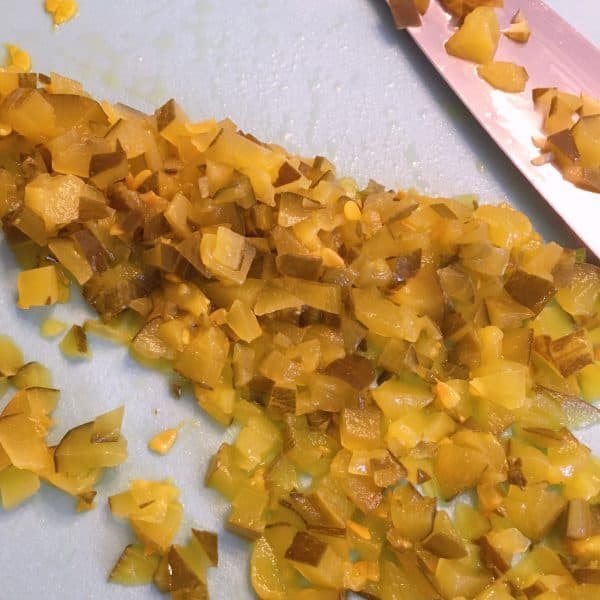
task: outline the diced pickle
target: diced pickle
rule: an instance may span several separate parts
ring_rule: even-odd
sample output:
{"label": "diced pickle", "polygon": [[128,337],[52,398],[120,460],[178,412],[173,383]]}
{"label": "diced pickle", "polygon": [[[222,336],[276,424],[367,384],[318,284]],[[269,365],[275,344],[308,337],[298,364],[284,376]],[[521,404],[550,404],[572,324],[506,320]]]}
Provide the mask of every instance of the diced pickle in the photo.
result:
{"label": "diced pickle", "polygon": [[284,557],[307,579],[314,584],[326,588],[341,589],[343,585],[343,564],[341,560],[328,544],[305,532],[297,532],[290,546],[286,551]]}
{"label": "diced pickle", "polygon": [[463,447],[456,444],[448,443],[440,446],[435,461],[435,471],[438,484],[443,497],[449,499],[461,492],[472,487],[479,481],[488,465],[485,455],[475,449]]}
{"label": "diced pickle", "polygon": [[446,598],[451,598],[455,597],[459,594],[464,594],[468,597],[472,597],[479,593],[491,583],[493,579],[490,573],[484,569],[466,565],[458,561],[454,561],[445,559],[441,559],[438,563],[435,574],[437,581],[442,592]]}
{"label": "diced pickle", "polygon": [[18,303],[20,308],[27,309],[36,306],[47,306],[63,300],[67,289],[64,284],[57,269],[53,264],[49,266],[23,271],[19,274],[17,284],[19,295],[19,299]]}
{"label": "diced pickle", "polygon": [[60,348],[67,357],[77,359],[85,359],[90,357],[90,351],[85,331],[80,325],[73,325],[61,341]]}
{"label": "diced pickle", "polygon": [[224,367],[229,349],[229,343],[223,332],[215,327],[209,327],[194,338],[176,360],[175,367],[178,372],[196,382],[211,387],[215,385],[219,378]]}
{"label": "diced pickle", "polygon": [[0,494],[4,510],[11,510],[23,502],[32,495],[36,494],[39,489],[40,485],[39,477],[32,471],[19,469],[13,466],[9,466],[0,470]]}
{"label": "diced pickle", "polygon": [[253,588],[260,597],[282,600],[287,592],[287,587],[286,582],[282,575],[285,565],[281,565],[280,559],[277,556],[271,546],[263,536],[254,543],[251,556],[250,576]]}
{"label": "diced pickle", "polygon": [[431,533],[422,541],[423,547],[435,555],[442,558],[453,559],[463,558],[469,554],[464,543],[455,530],[447,513],[443,511],[438,511],[434,519],[433,529]]}
{"label": "diced pickle", "polygon": [[436,503],[435,499],[421,496],[411,485],[400,487],[395,489],[391,504],[391,515],[394,526],[402,536],[411,541],[420,541],[430,534],[433,528],[436,511]]}
{"label": "diced pickle", "polygon": [[235,300],[232,304],[227,316],[227,322],[234,332],[245,342],[250,342],[262,335],[262,330],[258,322],[254,313],[239,300]]}
{"label": "diced pickle", "polygon": [[589,537],[593,532],[592,514],[589,505],[585,500],[579,499],[574,499],[569,502],[568,506],[566,536],[571,539],[584,539]]}
{"label": "diced pickle", "polygon": [[341,413],[340,436],[341,443],[344,447],[351,450],[369,450],[381,447],[382,442],[381,427],[381,420],[379,411],[373,410],[365,410],[349,408],[345,408]]}
{"label": "diced pickle", "polygon": [[551,342],[549,349],[550,355],[555,364],[563,376],[567,377],[581,370],[581,369],[594,361],[594,357],[592,345],[583,330],[579,330]]}
{"label": "diced pickle", "polygon": [[565,508],[566,503],[562,497],[547,489],[546,485],[542,483],[528,486],[522,490],[515,486],[510,486],[508,494],[503,502],[508,516],[524,535],[535,541],[539,541],[553,525]]}
{"label": "diced pickle", "polygon": [[0,445],[13,466],[19,469],[37,472],[50,467],[51,463],[51,454],[38,428],[34,419],[22,413],[0,416]]}
{"label": "diced pickle", "polygon": [[21,351],[8,336],[0,336],[0,373],[4,376],[15,376],[24,363],[23,355]]}
{"label": "diced pickle", "polygon": [[501,32],[510,39],[516,42],[524,44],[529,40],[531,33],[529,25],[521,9],[519,9],[512,18],[509,26]]}
{"label": "diced pickle", "polygon": [[259,538],[264,532],[267,524],[266,513],[268,502],[268,495],[264,487],[264,482],[258,481],[254,481],[239,487],[236,494],[231,503],[231,511],[227,519],[226,525],[232,531],[243,537],[252,540]]}
{"label": "diced pickle", "polygon": [[124,405],[118,408],[103,414],[96,417],[93,423],[90,441],[94,443],[116,442],[120,439],[120,434],[124,412]]}
{"label": "diced pickle", "polygon": [[169,547],[180,526],[183,514],[182,507],[178,499],[179,491],[173,484],[167,481],[162,482],[135,480],[129,484],[129,490],[108,498],[112,514],[128,519],[133,531],[144,546],[147,553],[156,552],[165,553]]}
{"label": "diced pickle", "polygon": [[51,388],[51,376],[49,371],[42,364],[35,362],[31,362],[22,366],[15,375],[11,379],[11,384],[20,389],[33,388]]}
{"label": "diced pickle", "polygon": [[110,582],[125,585],[144,585],[152,582],[154,575],[159,563],[159,556],[152,554],[146,554],[142,546],[131,544],[126,547],[114,566],[108,578]]}
{"label": "diced pickle", "polygon": [[539,277],[520,271],[516,271],[507,282],[505,286],[506,291],[518,302],[532,310],[535,315],[539,314],[544,307],[557,291],[552,284],[552,283]]}
{"label": "diced pickle", "polygon": [[0,106],[0,117],[2,121],[9,124],[15,131],[37,143],[43,142],[56,133],[56,118],[54,108],[38,90],[27,88],[17,88],[4,98]]}
{"label": "diced pickle", "polygon": [[466,16],[463,24],[446,43],[446,51],[454,56],[478,63],[487,63],[493,60],[500,37],[500,30],[496,14],[492,7],[484,6],[479,6]]}
{"label": "diced pickle", "polygon": [[403,29],[407,27],[419,26],[422,23],[415,3],[411,0],[387,0],[391,10],[395,25],[397,29]]}
{"label": "diced pickle", "polygon": [[80,285],[84,284],[92,277],[93,273],[92,269],[86,258],[80,254],[73,241],[68,239],[54,239],[47,244],[49,248],[63,266],[70,272]]}
{"label": "diced pickle", "polygon": [[77,427],[67,432],[57,446],[55,451],[54,458],[57,471],[66,473],[83,471],[103,467],[112,467],[121,464],[127,457],[127,442],[120,434],[116,440],[107,442],[93,441],[95,422],[90,422]]}

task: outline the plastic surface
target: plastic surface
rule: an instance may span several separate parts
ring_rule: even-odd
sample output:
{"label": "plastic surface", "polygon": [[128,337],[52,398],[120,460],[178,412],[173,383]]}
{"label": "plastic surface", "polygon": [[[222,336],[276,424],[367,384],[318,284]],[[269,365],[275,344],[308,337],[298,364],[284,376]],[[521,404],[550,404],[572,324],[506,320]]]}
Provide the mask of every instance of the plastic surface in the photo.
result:
{"label": "plastic surface", "polygon": [[[339,173],[355,176],[364,184],[370,176],[389,186],[415,186],[426,192],[447,195],[475,193],[488,202],[507,200],[528,213],[538,230],[564,244],[574,241],[564,226],[457,100],[408,36],[394,31],[384,0],[274,0],[80,1],[80,15],[54,31],[40,1],[3,2],[0,41],[20,44],[31,53],[35,70],[60,72],[82,81],[92,94],[149,110],[171,97],[179,99],[191,117],[231,116],[241,128],[305,154],[324,154],[337,162]],[[39,338],[39,322],[50,313],[70,324],[81,323],[88,313],[79,299],[53,310],[19,311],[14,304],[17,268],[6,246],[0,242],[0,332],[14,336],[30,360],[38,360],[49,366],[62,393],[52,438],[57,441],[68,428],[125,402],[124,432],[130,444],[130,459],[101,482],[95,511],[77,515],[71,499],[48,487],[14,512],[0,514],[0,600],[141,599],[162,597],[150,588],[127,588],[106,584],[106,576],[125,545],[133,538],[127,525],[109,515],[106,497],[125,488],[130,477],[172,478],[181,486],[187,525],[221,532],[227,504],[215,493],[202,487],[207,460],[222,440],[234,437],[203,416],[191,398],[172,399],[165,377],[137,366],[122,348],[92,338],[92,361],[72,364],[62,357],[55,342]],[[224,532],[220,537],[220,567],[210,573],[210,593],[216,599],[250,599],[247,544]],[[594,0],[554,0],[551,4],[582,31],[600,43],[600,8]],[[156,431],[185,424],[171,452],[162,458],[149,452],[145,446]],[[589,444],[592,433],[582,434]]]}

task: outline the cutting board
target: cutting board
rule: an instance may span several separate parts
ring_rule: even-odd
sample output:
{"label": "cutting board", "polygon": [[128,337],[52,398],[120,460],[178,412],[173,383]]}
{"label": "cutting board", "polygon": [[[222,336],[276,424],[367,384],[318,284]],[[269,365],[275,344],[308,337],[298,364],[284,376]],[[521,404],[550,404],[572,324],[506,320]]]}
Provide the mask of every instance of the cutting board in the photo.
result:
{"label": "cutting board", "polygon": [[[80,14],[72,21],[55,30],[42,9],[43,1],[4,2],[0,41],[19,44],[31,53],[35,71],[59,72],[81,81],[94,96],[124,102],[147,111],[175,96],[193,119],[230,116],[244,130],[305,155],[324,154],[336,162],[339,173],[354,177],[364,185],[370,177],[390,187],[415,187],[426,193],[449,196],[474,192],[485,202],[507,201],[527,213],[544,236],[566,244],[575,243],[567,230],[463,108],[406,35],[393,29],[383,0],[176,0],[121,0],[117,2],[80,1]],[[220,567],[210,573],[209,585],[213,599],[253,598],[249,589],[247,544],[221,530],[228,505],[215,493],[202,487],[207,460],[221,442],[235,437],[203,416],[191,398],[172,399],[165,377],[138,366],[122,348],[93,339],[91,362],[69,363],[58,351],[57,343],[39,337],[39,322],[50,314],[69,323],[80,323],[90,313],[75,294],[70,304],[26,313],[15,308],[16,265],[5,245],[0,243],[0,333],[11,335],[22,347],[28,360],[38,360],[50,367],[62,395],[51,440],[56,442],[67,429],[125,402],[124,432],[129,441],[130,459],[117,470],[106,475],[100,487],[95,511],[76,515],[71,499],[49,487],[11,513],[0,513],[0,600],[133,599],[162,597],[151,588],[127,588],[106,584],[106,577],[123,547],[133,539],[127,525],[110,516],[105,498],[125,488],[130,478],[173,478],[181,488],[186,517],[182,530],[191,526],[220,532]],[[600,44],[600,7],[595,0],[553,0],[549,3],[587,36]],[[163,428],[183,425],[174,449],[164,458],[152,454],[145,448],[149,438]],[[593,431],[582,432],[582,438],[593,446]]]}

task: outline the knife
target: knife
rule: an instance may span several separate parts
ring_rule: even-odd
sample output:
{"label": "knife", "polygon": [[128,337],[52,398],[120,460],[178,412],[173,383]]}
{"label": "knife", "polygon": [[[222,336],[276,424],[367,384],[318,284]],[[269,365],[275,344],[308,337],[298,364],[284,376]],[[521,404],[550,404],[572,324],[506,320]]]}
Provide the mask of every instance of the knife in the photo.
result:
{"label": "knife", "polygon": [[536,167],[530,162],[540,154],[531,139],[541,137],[542,116],[533,107],[531,90],[537,88],[556,87],[560,90],[578,95],[582,92],[600,99],[600,50],[580,34],[541,0],[504,0],[504,7],[496,10],[502,28],[507,27],[512,17],[519,8],[529,23],[532,34],[527,44],[518,44],[502,36],[494,60],[514,62],[525,67],[530,77],[524,93],[510,94],[494,89],[478,77],[475,64],[449,55],[445,52],[444,43],[456,29],[456,21],[433,0],[418,26],[407,27],[407,31],[440,74],[496,143],[537,190],[596,256],[600,258],[600,194],[578,188],[563,178],[558,169],[550,163]]}

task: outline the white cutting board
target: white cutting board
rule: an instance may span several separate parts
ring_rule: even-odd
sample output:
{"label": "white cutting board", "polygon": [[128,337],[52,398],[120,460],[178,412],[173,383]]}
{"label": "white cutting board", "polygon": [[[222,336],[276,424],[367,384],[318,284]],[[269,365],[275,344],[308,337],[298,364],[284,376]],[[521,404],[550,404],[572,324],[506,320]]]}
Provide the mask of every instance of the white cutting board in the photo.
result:
{"label": "white cutting board", "polygon": [[[127,0],[108,2],[80,0],[80,16],[54,31],[40,0],[1,0],[0,42],[20,44],[32,54],[34,70],[46,72],[53,70],[82,81],[94,96],[125,102],[148,111],[174,96],[193,118],[230,116],[246,131],[306,155],[323,154],[335,160],[340,174],[351,175],[364,184],[371,177],[389,186],[416,187],[427,193],[445,195],[476,193],[486,202],[508,201],[527,213],[543,235],[565,244],[574,243],[568,231],[451,94],[406,35],[394,32],[383,0]],[[0,514],[0,600],[131,599],[162,597],[151,588],[126,588],[105,583],[106,577],[122,548],[133,539],[127,525],[110,516],[105,498],[125,488],[130,478],[173,478],[181,488],[186,517],[185,525],[220,531],[220,567],[210,573],[210,591],[213,599],[250,599],[247,544],[221,530],[227,504],[202,483],[208,457],[231,435],[202,416],[190,398],[172,399],[164,377],[139,367],[121,348],[93,339],[93,361],[69,364],[58,351],[57,343],[39,338],[39,321],[50,313],[70,323],[80,323],[88,312],[80,301],[46,310],[23,312],[14,307],[16,268],[6,245],[0,243],[0,333],[11,335],[22,347],[28,360],[39,360],[52,369],[55,385],[63,391],[51,440],[58,440],[67,429],[117,405],[126,403],[124,430],[130,444],[130,460],[102,480],[94,512],[75,515],[71,499],[48,487],[14,512]],[[591,39],[600,44],[600,5],[594,0],[548,0],[553,7]],[[160,429],[187,423],[169,456],[159,457],[146,450],[147,440]],[[588,445],[593,437],[589,431],[582,434]]]}

